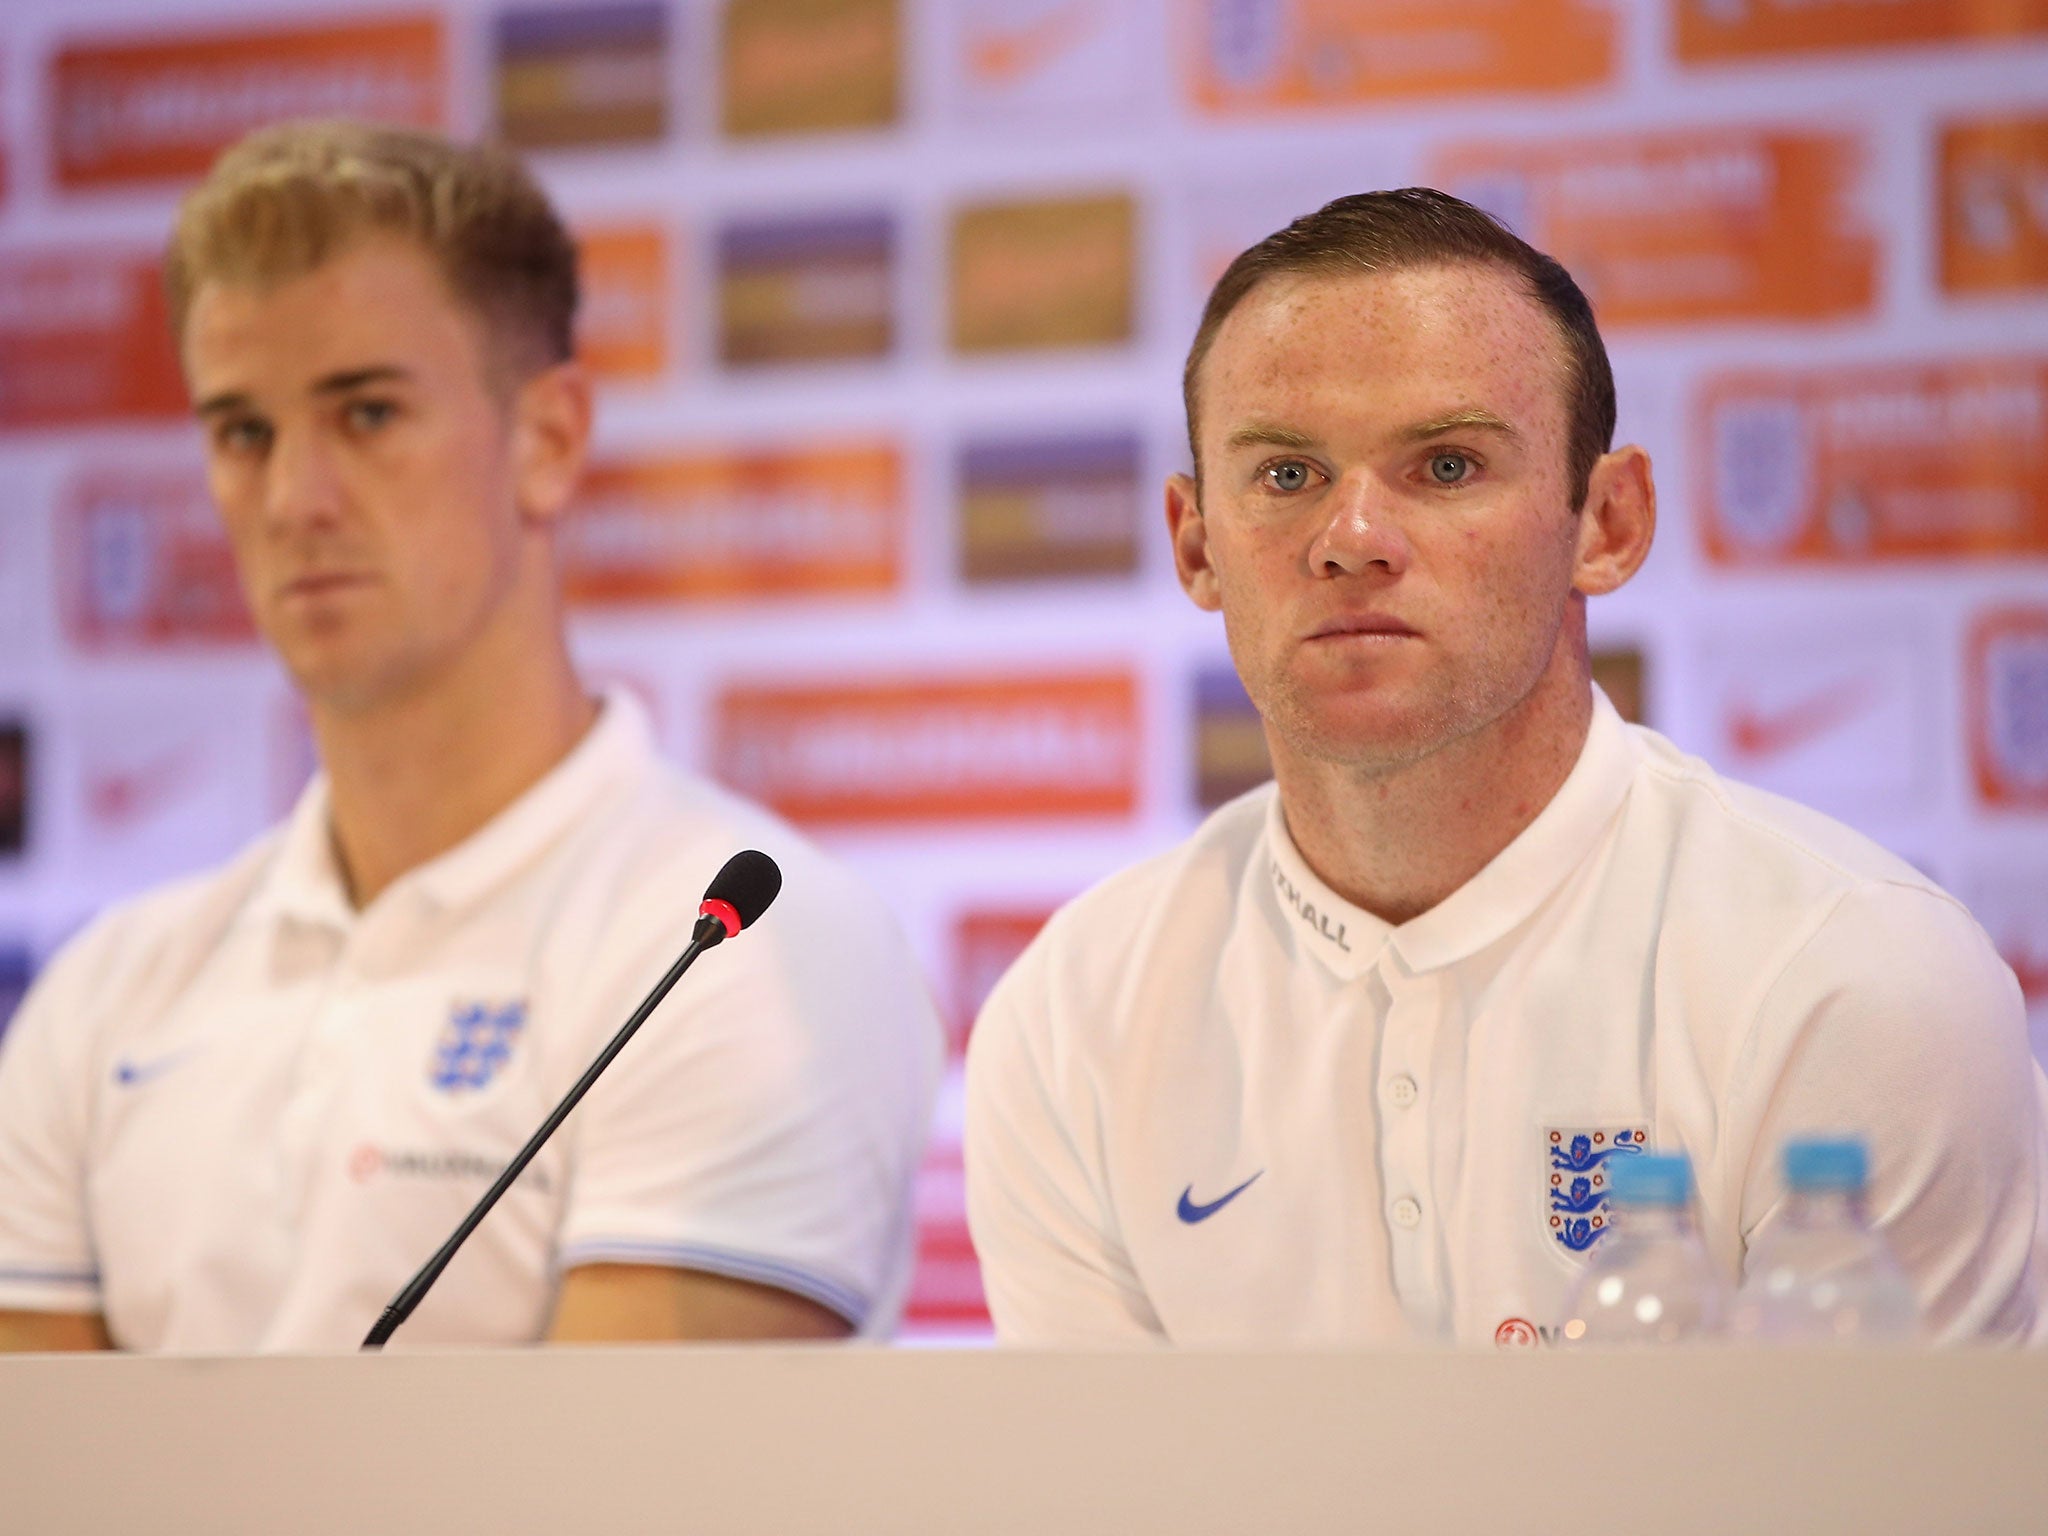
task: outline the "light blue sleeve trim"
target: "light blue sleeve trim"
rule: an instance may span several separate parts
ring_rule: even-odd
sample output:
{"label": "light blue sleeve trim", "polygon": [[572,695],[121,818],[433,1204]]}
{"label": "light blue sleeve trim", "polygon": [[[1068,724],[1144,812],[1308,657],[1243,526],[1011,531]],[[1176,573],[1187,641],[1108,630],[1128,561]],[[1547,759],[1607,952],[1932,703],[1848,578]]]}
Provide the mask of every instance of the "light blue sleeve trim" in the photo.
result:
{"label": "light blue sleeve trim", "polygon": [[0,1283],[12,1282],[71,1285],[98,1289],[101,1277],[97,1272],[66,1271],[25,1268],[0,1267]]}
{"label": "light blue sleeve trim", "polygon": [[668,1244],[633,1240],[596,1238],[581,1241],[562,1251],[558,1261],[563,1271],[584,1263],[608,1261],[651,1263],[700,1270],[792,1292],[823,1305],[858,1328],[864,1326],[870,1307],[867,1299],[841,1282],[769,1257],[701,1244]]}

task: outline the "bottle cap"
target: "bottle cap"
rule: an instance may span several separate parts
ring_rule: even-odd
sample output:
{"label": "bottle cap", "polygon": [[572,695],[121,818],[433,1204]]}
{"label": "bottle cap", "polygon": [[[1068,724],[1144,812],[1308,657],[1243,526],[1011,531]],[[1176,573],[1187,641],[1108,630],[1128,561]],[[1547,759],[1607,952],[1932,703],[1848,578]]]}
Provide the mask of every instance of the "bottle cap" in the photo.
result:
{"label": "bottle cap", "polygon": [[1797,1192],[1861,1192],[1866,1185],[1868,1174],[1868,1154],[1861,1140],[1846,1138],[1806,1138],[1788,1142],[1783,1149],[1782,1162],[1785,1181],[1790,1189]]}
{"label": "bottle cap", "polygon": [[1643,1153],[1614,1159],[1609,1165],[1612,1178],[1612,1197],[1618,1205],[1642,1207],[1683,1208],[1692,1194],[1692,1177],[1689,1161],[1684,1154]]}

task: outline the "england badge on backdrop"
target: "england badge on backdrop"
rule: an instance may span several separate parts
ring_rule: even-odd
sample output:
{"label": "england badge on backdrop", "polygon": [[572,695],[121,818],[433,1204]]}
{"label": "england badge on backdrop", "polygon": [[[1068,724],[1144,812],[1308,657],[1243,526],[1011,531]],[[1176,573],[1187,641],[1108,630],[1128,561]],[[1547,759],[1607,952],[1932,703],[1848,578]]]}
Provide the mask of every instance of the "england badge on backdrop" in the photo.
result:
{"label": "england badge on backdrop", "polygon": [[456,1002],[433,1050],[428,1069],[429,1085],[443,1092],[454,1093],[479,1090],[487,1086],[509,1060],[526,1020],[527,1005],[523,999],[497,1004],[481,1001]]}
{"label": "england badge on backdrop", "polygon": [[1615,1157],[1639,1154],[1647,1148],[1648,1128],[1643,1125],[1543,1128],[1546,1179],[1544,1215],[1553,1240],[1569,1253],[1582,1255],[1591,1250],[1611,1225],[1609,1164]]}

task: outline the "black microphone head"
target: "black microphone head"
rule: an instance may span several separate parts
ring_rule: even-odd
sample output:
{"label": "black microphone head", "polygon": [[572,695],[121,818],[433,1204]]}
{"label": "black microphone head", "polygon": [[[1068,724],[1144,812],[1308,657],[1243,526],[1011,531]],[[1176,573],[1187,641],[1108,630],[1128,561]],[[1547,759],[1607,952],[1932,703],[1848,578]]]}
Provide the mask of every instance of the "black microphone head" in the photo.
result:
{"label": "black microphone head", "polygon": [[704,902],[723,902],[736,913],[742,928],[751,927],[774,901],[782,886],[782,874],[774,859],[762,852],[750,849],[732,855],[706,888]]}

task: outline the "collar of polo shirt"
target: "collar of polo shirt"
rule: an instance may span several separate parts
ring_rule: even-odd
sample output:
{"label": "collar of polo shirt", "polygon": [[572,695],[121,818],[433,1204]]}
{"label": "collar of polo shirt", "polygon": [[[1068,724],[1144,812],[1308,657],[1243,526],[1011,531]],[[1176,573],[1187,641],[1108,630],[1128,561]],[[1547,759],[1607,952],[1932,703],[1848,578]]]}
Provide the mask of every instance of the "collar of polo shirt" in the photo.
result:
{"label": "collar of polo shirt", "polygon": [[1637,754],[1617,710],[1596,686],[1589,736],[1571,773],[1544,810],[1482,870],[1437,906],[1401,925],[1391,925],[1340,897],[1307,866],[1287,829],[1279,795],[1272,795],[1267,813],[1266,844],[1270,863],[1251,873],[1263,883],[1284,924],[1301,936],[1301,946],[1342,979],[1366,975],[1389,950],[1411,974],[1454,965],[1498,941],[1530,916],[1582,860],[1615,817],[1627,793]]}
{"label": "collar of polo shirt", "polygon": [[[455,847],[409,872],[378,900],[402,890],[443,910],[458,910],[486,895],[570,828],[596,797],[639,774],[654,755],[653,729],[643,706],[625,689],[608,688],[597,722],[559,763],[492,820]],[[334,856],[329,829],[329,788],[325,773],[316,773],[300,796],[278,842],[271,866],[244,909],[244,918],[257,921],[280,919],[345,931],[361,916],[350,906]]]}

